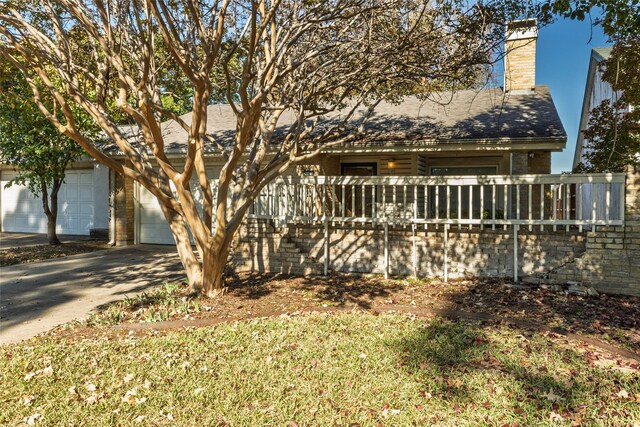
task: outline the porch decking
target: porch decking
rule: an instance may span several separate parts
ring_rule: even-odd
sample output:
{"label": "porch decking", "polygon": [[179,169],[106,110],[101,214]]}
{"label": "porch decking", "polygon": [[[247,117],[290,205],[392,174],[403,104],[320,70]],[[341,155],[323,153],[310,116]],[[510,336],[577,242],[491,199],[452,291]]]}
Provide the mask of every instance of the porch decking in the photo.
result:
{"label": "porch decking", "polygon": [[[324,273],[328,274],[329,258],[329,229],[337,224],[382,226],[384,230],[383,240],[386,277],[389,273],[389,256],[388,241],[389,227],[411,227],[414,236],[413,253],[414,263],[416,256],[415,233],[417,228],[442,227],[446,247],[450,227],[512,230],[514,238],[514,279],[518,281],[518,232],[523,225],[529,229],[552,230],[577,228],[580,232],[587,227],[592,231],[598,226],[624,226],[625,174],[564,174],[560,175],[538,175],[427,177],[420,176],[402,177],[340,177],[322,176],[298,178],[284,177],[268,186],[254,203],[249,218],[271,220],[279,224],[300,224],[322,228],[325,234]],[[444,250],[444,279],[448,279],[447,254]]]}

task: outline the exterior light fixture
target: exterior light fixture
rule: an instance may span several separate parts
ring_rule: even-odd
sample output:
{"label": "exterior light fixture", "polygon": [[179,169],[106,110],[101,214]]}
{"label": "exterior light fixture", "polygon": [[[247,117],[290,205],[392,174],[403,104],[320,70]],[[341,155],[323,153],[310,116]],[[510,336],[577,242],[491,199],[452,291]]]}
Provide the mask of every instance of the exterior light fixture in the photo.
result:
{"label": "exterior light fixture", "polygon": [[388,160],[387,164],[387,168],[391,170],[395,170],[397,166],[395,159],[391,158],[393,159]]}

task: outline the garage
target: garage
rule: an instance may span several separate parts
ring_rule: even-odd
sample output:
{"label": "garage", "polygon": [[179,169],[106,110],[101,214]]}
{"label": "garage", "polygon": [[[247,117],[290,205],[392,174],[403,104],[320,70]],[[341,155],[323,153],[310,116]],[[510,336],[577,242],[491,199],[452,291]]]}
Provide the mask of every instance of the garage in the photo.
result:
{"label": "garage", "polygon": [[139,214],[139,220],[138,224],[139,228],[139,242],[149,244],[175,244],[175,241],[157,200],[153,194],[143,187],[138,186]]}
{"label": "garage", "polygon": [[[174,237],[162,212],[159,203],[153,194],[143,187],[138,185],[138,198],[139,202],[138,206],[138,210],[139,243],[154,244],[164,244],[171,245],[175,244]],[[191,181],[194,198],[198,204],[200,213],[202,213],[202,195],[195,177]],[[209,171],[209,176],[212,176],[213,171]]]}
{"label": "garage", "polygon": [[[101,173],[106,171],[95,169],[67,170],[65,181],[59,192],[58,199],[58,211],[57,232],[62,234],[89,235],[92,229],[99,228],[107,229],[108,175]],[[2,232],[47,233],[47,220],[43,210],[41,199],[34,197],[26,186],[14,185],[5,189],[6,184],[16,176],[16,171],[2,171],[0,182],[0,212]]]}

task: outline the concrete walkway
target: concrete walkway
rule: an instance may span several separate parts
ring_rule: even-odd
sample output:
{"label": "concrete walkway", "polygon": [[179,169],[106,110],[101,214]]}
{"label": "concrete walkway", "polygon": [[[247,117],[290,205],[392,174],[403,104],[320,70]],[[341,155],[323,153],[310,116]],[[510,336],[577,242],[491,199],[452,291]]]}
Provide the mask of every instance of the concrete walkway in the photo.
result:
{"label": "concrete walkway", "polygon": [[0,344],[17,342],[49,330],[60,324],[84,317],[93,309],[103,304],[114,301],[143,290],[148,286],[170,281],[183,280],[184,274],[174,246],[137,245],[99,251],[43,261],[0,268]]}

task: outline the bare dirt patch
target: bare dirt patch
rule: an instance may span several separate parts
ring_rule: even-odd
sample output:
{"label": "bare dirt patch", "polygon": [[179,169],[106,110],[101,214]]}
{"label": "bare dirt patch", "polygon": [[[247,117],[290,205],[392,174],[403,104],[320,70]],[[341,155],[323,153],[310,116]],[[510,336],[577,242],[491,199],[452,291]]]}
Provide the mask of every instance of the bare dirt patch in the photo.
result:
{"label": "bare dirt patch", "polygon": [[118,324],[125,329],[174,329],[182,327],[194,327],[252,318],[303,314],[316,311],[364,311],[376,313],[396,312],[428,317],[463,318],[505,323],[524,328],[544,330],[568,337],[581,336],[628,351],[640,357],[640,298],[614,295],[584,296],[572,295],[534,287],[526,289],[516,288],[501,280],[470,279],[445,282],[431,279],[409,279],[385,280],[378,276],[333,275],[328,277],[295,277],[276,275],[239,274],[228,280],[228,292],[223,296],[213,300],[187,294],[186,286],[164,287],[103,308],[79,328],[56,332],[83,334],[82,330],[89,326],[86,332],[90,334],[93,327]]}
{"label": "bare dirt patch", "polygon": [[85,240],[87,241],[68,242],[61,245],[54,246],[48,245],[38,245],[22,247],[17,247],[0,250],[0,266],[7,266],[27,263],[44,260],[64,257],[66,256],[96,251],[109,248],[105,240]]}

